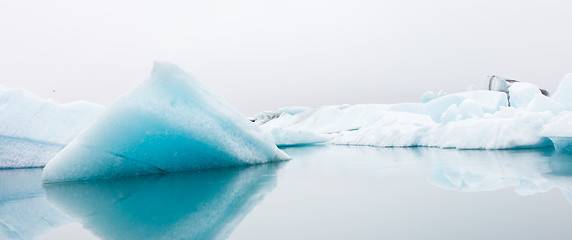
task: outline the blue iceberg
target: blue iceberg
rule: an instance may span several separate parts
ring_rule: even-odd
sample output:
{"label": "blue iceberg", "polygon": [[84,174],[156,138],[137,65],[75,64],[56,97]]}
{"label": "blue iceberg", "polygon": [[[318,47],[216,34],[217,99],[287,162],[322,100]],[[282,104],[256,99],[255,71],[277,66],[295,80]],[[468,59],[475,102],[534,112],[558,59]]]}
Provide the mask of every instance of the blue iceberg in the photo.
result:
{"label": "blue iceberg", "polygon": [[149,78],[138,86],[127,93],[110,106],[88,127],[46,165],[42,180],[47,183],[52,182],[114,178],[119,177],[162,173],[257,164],[274,161],[287,160],[289,156],[277,148],[271,135],[250,121],[222,99],[209,91],[199,82],[174,64],[163,62],[156,62]]}

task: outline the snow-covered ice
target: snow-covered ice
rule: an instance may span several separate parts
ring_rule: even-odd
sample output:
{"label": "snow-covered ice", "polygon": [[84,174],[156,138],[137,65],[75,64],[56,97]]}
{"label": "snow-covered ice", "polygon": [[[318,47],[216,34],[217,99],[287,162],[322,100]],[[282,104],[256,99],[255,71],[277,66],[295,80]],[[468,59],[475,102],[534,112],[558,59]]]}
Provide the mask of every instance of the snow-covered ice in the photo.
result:
{"label": "snow-covered ice", "polygon": [[[325,141],[314,142],[347,145],[365,145],[387,147],[403,147],[420,146],[465,149],[500,149],[554,147],[561,150],[570,150],[572,135],[572,118],[568,117],[571,112],[572,92],[572,74],[568,74],[563,80],[553,98],[543,95],[539,87],[531,83],[519,82],[493,82],[496,91],[476,90],[450,94],[425,92],[420,103],[381,104],[325,106],[317,108],[283,108],[277,111],[269,111],[259,114],[252,120],[273,134],[279,143],[288,138],[288,144],[295,144],[298,139],[300,144],[312,143],[312,136],[318,136]],[[567,131],[555,130],[561,128]]]}
{"label": "snow-covered ice", "polygon": [[436,96],[434,92],[432,91],[426,91],[426,93],[425,91],[421,97],[421,102],[424,103],[428,102],[434,99],[435,99]]}
{"label": "snow-covered ice", "polygon": [[0,135],[10,137],[26,139],[62,145],[66,145],[98,115],[102,111],[103,106],[96,104],[83,101],[79,101],[67,104],[59,104],[52,100],[45,100],[23,89],[0,89]]}
{"label": "snow-covered ice", "polygon": [[43,176],[44,182],[52,182],[97,179],[223,167],[263,163],[289,159],[289,156],[277,148],[271,135],[253,123],[220,98],[209,91],[198,81],[175,65],[164,62],[156,62],[149,79],[127,93],[110,106],[86,129],[47,164]]}
{"label": "snow-covered ice", "polygon": [[548,137],[552,140],[556,149],[568,151],[572,151],[572,111],[564,111],[553,118],[545,125],[540,133],[540,135]]}
{"label": "snow-covered ice", "polygon": [[23,89],[0,89],[0,168],[41,167],[85,128],[102,111],[103,107],[93,103],[82,101],[66,104],[59,104],[51,100],[44,100]]}
{"label": "snow-covered ice", "polygon": [[508,89],[510,106],[517,108],[525,108],[532,100],[537,94],[541,94],[539,87],[533,84],[529,83],[519,82],[514,82]]}
{"label": "snow-covered ice", "polygon": [[567,110],[572,110],[572,73],[568,73],[561,82],[553,96],[553,99],[562,104],[566,107]]}

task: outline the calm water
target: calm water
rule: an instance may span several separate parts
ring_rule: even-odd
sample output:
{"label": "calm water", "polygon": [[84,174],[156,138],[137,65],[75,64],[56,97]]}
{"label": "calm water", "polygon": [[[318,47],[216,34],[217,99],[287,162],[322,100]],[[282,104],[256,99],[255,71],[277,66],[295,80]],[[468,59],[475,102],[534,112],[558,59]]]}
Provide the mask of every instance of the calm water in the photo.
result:
{"label": "calm water", "polygon": [[491,151],[465,151],[423,148],[385,148],[328,146],[285,148],[294,159],[286,162],[247,167],[131,178],[118,180],[41,185],[41,169],[0,170],[0,239],[79,239],[95,238],[110,239],[207,239],[216,238],[243,239],[531,239],[572,239],[572,156],[548,150]]}

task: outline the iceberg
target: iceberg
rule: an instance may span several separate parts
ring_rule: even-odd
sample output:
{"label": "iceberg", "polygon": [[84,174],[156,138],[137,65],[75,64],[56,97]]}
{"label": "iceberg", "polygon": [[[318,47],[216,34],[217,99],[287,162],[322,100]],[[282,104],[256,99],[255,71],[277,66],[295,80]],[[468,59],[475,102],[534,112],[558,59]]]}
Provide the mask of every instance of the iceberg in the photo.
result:
{"label": "iceberg", "polygon": [[562,104],[565,106],[567,110],[572,110],[572,73],[568,73],[561,82],[553,96],[553,99]]}
{"label": "iceberg", "polygon": [[148,79],[121,97],[111,105],[87,128],[48,163],[44,170],[43,179],[45,183],[68,181],[99,179],[205,169],[265,163],[273,161],[288,160],[289,156],[277,148],[271,135],[250,121],[227,103],[211,92],[201,83],[172,63],[156,62]]}
{"label": "iceberg", "polygon": [[268,129],[274,137],[276,145],[281,147],[290,146],[304,145],[313,144],[318,144],[327,142],[330,139],[326,136],[322,136],[322,135],[307,131],[296,130],[292,130],[279,128],[271,128],[273,129]]}
{"label": "iceberg", "polygon": [[426,93],[425,91],[421,97],[421,102],[424,103],[428,102],[434,99],[435,99],[436,96],[434,92],[432,91],[426,91]]}
{"label": "iceberg", "polygon": [[532,100],[537,94],[541,96],[541,90],[540,92],[539,87],[531,83],[515,82],[508,89],[509,98],[510,106],[517,108],[525,108]]}
{"label": "iceberg", "polygon": [[81,132],[104,108],[100,105],[83,101],[79,101],[67,104],[59,104],[52,100],[45,100],[23,89],[0,89],[0,168],[15,168],[42,167],[58,152]]}
{"label": "iceberg", "polygon": [[563,151],[572,151],[572,127],[571,129],[572,121],[572,111],[564,111],[553,118],[545,125],[540,133],[541,136],[549,137],[552,141],[556,149]]}
{"label": "iceberg", "polygon": [[26,139],[0,136],[0,169],[34,168],[40,168],[45,166],[48,161],[64,148],[64,145],[49,143]]}
{"label": "iceberg", "polygon": [[562,128],[570,129],[572,120],[567,115],[570,111],[568,96],[572,96],[572,74],[568,74],[564,79],[553,97],[548,97],[546,91],[531,83],[503,80],[493,81],[489,91],[471,89],[470,91],[450,94],[434,94],[428,91],[422,95],[422,103],[377,104],[326,106],[315,108],[295,107],[263,112],[251,119],[273,134],[277,142],[285,142],[289,145],[295,145],[298,140],[300,144],[317,143],[348,145],[363,145],[385,147],[431,147],[465,149],[503,149],[555,147],[561,150],[572,149],[572,132],[555,130]]}

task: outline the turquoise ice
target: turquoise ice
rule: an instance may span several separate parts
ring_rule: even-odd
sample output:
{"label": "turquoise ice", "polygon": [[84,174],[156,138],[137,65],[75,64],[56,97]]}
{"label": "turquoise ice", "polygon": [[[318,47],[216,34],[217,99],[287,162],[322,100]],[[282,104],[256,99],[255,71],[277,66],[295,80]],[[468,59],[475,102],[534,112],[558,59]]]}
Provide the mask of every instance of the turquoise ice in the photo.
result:
{"label": "turquoise ice", "polygon": [[54,182],[113,178],[120,177],[236,166],[265,163],[273,161],[288,160],[289,156],[277,148],[271,135],[250,121],[222,99],[209,91],[199,82],[174,64],[163,62],[156,62],[149,79],[127,93],[110,106],[84,131],[49,162],[44,170],[43,182]]}

